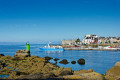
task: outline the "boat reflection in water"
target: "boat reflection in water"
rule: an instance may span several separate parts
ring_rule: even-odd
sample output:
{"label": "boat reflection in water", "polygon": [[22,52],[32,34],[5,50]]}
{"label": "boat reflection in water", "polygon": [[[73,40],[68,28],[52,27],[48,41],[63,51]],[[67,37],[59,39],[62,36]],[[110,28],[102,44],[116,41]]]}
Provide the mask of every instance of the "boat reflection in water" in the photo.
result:
{"label": "boat reflection in water", "polygon": [[[63,53],[63,51],[44,51],[44,53]],[[43,52],[43,51],[42,50],[42,52]]]}

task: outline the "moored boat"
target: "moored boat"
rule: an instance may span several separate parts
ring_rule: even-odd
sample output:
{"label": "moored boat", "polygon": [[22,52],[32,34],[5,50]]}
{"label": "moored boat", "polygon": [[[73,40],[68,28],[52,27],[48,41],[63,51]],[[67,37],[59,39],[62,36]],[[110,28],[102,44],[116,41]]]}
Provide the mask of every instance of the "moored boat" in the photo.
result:
{"label": "moored boat", "polygon": [[64,51],[64,48],[61,46],[60,45],[54,46],[47,44],[49,45],[42,47],[44,48],[38,48],[42,51]]}
{"label": "moored boat", "polygon": [[104,47],[104,49],[113,50],[117,50],[119,48],[115,48],[111,46],[108,46]]}

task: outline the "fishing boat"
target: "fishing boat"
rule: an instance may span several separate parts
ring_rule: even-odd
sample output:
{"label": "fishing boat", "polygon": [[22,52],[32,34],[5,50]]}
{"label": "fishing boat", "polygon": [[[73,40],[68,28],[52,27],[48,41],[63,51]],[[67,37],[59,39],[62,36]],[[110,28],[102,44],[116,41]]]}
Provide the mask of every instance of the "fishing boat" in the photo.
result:
{"label": "fishing boat", "polygon": [[64,48],[63,47],[59,45],[55,46],[48,44],[49,45],[42,47],[44,48],[38,48],[42,51],[64,51]]}

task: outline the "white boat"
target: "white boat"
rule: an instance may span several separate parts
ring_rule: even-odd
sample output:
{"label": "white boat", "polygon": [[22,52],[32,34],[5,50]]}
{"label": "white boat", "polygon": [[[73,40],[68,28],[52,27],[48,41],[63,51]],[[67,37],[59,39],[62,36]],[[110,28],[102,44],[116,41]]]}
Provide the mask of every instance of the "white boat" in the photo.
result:
{"label": "white boat", "polygon": [[119,48],[115,48],[111,46],[108,46],[104,47],[104,49],[111,50],[117,50]]}
{"label": "white boat", "polygon": [[63,47],[58,45],[56,46],[51,46],[48,44],[49,45],[42,47],[44,48],[38,48],[42,51],[64,51],[64,48]]}

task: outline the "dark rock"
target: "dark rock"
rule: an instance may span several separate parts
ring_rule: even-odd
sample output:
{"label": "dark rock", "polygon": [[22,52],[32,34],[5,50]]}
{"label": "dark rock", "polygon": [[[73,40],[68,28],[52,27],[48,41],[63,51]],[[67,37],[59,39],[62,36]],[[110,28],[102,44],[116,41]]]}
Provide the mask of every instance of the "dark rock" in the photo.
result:
{"label": "dark rock", "polygon": [[55,58],[54,61],[57,61],[61,59]]}
{"label": "dark rock", "polygon": [[65,59],[64,59],[58,63],[64,64],[68,64],[69,62]]}
{"label": "dark rock", "polygon": [[50,60],[54,58],[47,56],[46,55],[45,60],[49,61]]}
{"label": "dark rock", "polygon": [[76,64],[76,61],[73,61],[70,63],[75,64]]}
{"label": "dark rock", "polygon": [[16,75],[20,75],[18,76],[23,75],[28,75],[28,73],[16,71]]}
{"label": "dark rock", "polygon": [[78,62],[77,60],[78,64],[84,65],[85,64],[85,60],[81,58],[80,60],[79,58]]}
{"label": "dark rock", "polygon": [[14,61],[16,61],[25,60],[20,58],[20,57],[15,57],[11,59]]}
{"label": "dark rock", "polygon": [[115,79],[118,80],[120,80],[120,78]]}
{"label": "dark rock", "polygon": [[0,54],[0,57],[4,56],[4,54]]}
{"label": "dark rock", "polygon": [[0,67],[1,65],[0,70],[1,68],[2,67],[6,67],[7,65],[1,61],[0,62]]}

